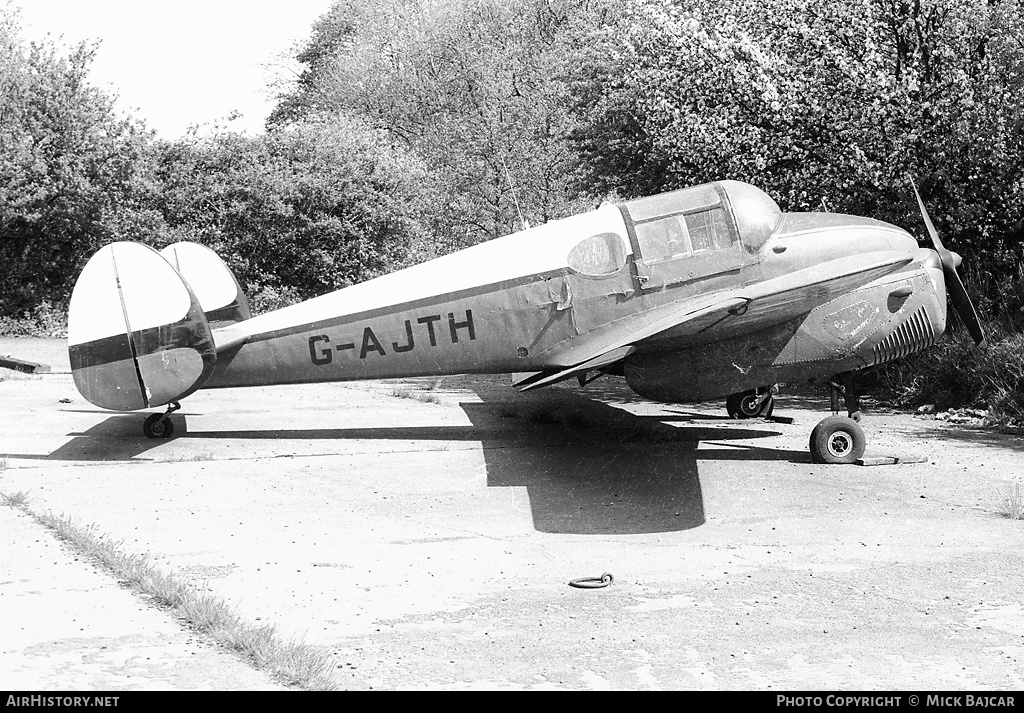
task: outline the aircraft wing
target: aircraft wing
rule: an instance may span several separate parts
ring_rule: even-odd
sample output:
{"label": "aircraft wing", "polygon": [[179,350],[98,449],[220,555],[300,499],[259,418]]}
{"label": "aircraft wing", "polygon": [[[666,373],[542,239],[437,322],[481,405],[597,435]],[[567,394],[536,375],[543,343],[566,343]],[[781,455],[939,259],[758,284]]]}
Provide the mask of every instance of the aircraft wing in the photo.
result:
{"label": "aircraft wing", "polygon": [[532,372],[513,376],[513,385],[521,391],[525,391],[549,385],[570,378],[575,375],[591,370],[598,369],[616,362],[636,351],[636,347],[630,346],[625,346],[617,349],[613,349],[588,361],[570,368],[552,374],[543,372]]}
{"label": "aircraft wing", "polygon": [[587,371],[607,366],[644,347],[659,346],[721,326],[737,333],[752,327],[767,327],[804,314],[817,306],[912,262],[912,257],[901,251],[886,251],[842,258],[737,289],[663,305],[645,314],[639,324],[635,315],[613,322],[608,331],[595,339],[585,340],[585,346],[572,350],[573,365],[554,372],[536,372],[524,375],[512,383],[522,391],[527,391],[564,380]]}

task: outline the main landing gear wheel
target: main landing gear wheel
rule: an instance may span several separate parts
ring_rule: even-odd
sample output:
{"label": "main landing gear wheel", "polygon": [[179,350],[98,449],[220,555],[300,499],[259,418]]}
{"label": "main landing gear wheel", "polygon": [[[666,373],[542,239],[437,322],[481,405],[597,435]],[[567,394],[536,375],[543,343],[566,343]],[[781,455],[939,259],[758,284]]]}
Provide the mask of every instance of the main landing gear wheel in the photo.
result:
{"label": "main landing gear wheel", "polygon": [[866,444],[865,435],[860,425],[853,419],[845,416],[833,415],[824,419],[816,425],[811,434],[809,446],[813,462],[827,464],[851,464],[863,456]]}
{"label": "main landing gear wheel", "polygon": [[765,387],[761,389],[742,392],[729,396],[726,403],[727,412],[731,418],[736,419],[766,418],[772,414],[774,403],[773,394]]}

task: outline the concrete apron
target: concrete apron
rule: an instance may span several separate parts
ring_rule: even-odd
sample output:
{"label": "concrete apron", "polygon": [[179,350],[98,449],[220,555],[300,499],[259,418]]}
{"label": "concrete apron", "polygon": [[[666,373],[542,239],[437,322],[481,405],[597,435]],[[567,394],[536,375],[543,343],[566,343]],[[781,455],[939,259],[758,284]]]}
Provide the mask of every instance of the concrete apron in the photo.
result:
{"label": "concrete apron", "polygon": [[[868,419],[869,455],[925,454],[928,463],[875,468],[812,466],[806,454],[807,433],[825,413],[779,403],[776,412],[795,417],[795,424],[723,421],[719,404],[698,408],[646,404],[609,385],[518,398],[497,378],[446,379],[435,395],[441,404],[404,397],[432,383],[316,386],[201,392],[185,401],[177,438],[162,443],[141,437],[141,416],[104,413],[82,402],[66,374],[0,381],[2,491],[29,491],[31,508],[65,514],[151,556],[156,565],[230,601],[242,617],[333,650],[338,684],[349,688],[879,688],[1006,689],[1024,685],[1024,612],[1019,603],[1022,524],[998,517],[993,495],[1021,468],[1021,441],[1011,437],[971,436],[933,421],[885,415]],[[116,628],[93,615],[71,616],[71,623],[106,641],[123,641],[103,669],[102,687],[245,687],[240,678],[206,681],[153,673],[149,679],[128,679],[116,662],[150,654],[147,628],[122,612],[167,618],[80,561],[34,551],[27,542],[55,543],[29,519],[6,511],[1,526],[15,528],[11,572],[39,566],[47,572],[2,577],[4,581],[37,578],[36,594],[0,599],[5,608],[85,589],[67,576],[80,568],[105,585],[96,590],[123,598]],[[17,646],[2,645],[8,688],[74,688],[88,685],[80,669],[108,651],[49,628],[57,604],[19,610]],[[616,581],[604,590],[568,588],[569,579],[612,572]],[[160,661],[179,660],[171,643]],[[211,670],[238,662],[226,655]]]}

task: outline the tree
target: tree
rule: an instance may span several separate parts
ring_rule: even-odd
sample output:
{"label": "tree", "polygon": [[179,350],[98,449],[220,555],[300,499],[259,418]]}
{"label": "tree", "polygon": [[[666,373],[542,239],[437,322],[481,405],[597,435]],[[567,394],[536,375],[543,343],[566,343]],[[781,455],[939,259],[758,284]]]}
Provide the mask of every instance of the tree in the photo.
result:
{"label": "tree", "polygon": [[59,304],[67,299],[84,262],[102,245],[115,240],[133,240],[159,248],[178,240],[196,240],[218,250],[260,302],[307,297],[358,282],[402,266],[431,247],[424,238],[425,194],[432,184],[419,160],[391,142],[389,137],[354,120],[311,121],[254,138],[222,131],[201,138],[197,132],[175,142],[158,142],[140,121],[116,114],[112,99],[87,82],[95,47],[84,43],[66,51],[49,42],[24,44],[20,38],[16,16],[9,10],[0,13],[0,240],[4,241],[0,258],[0,314],[20,315],[47,300]]}
{"label": "tree", "polygon": [[84,42],[65,52],[49,41],[25,44],[20,37],[18,18],[8,7],[0,9],[0,240],[3,246],[0,256],[0,313],[17,313],[47,299],[62,301],[70,294],[69,275],[75,274],[85,258],[102,243],[119,237],[119,231],[131,222],[114,218],[140,208],[140,158],[149,136],[143,125],[115,113],[111,98],[88,83],[88,70],[96,49]]}
{"label": "tree", "polygon": [[434,205],[435,229],[450,248],[470,244],[520,228],[519,207],[527,221],[542,222],[573,212],[579,207],[574,188],[575,161],[566,143],[570,120],[560,80],[573,52],[572,29],[590,21],[600,3],[584,0],[489,0],[433,2],[410,0],[371,3],[364,0],[339,0],[315,27],[312,38],[299,58],[308,68],[282,100],[272,119],[280,125],[313,117],[361,117],[421,155],[441,190]]}
{"label": "tree", "polygon": [[841,0],[699,1],[683,6],[655,0],[631,0],[591,46],[591,62],[580,64],[571,86],[579,124],[573,136],[585,169],[585,183],[600,191],[617,191],[630,196],[723,178],[746,180],[762,186],[788,210],[828,209],[870,215],[912,228],[921,224],[905,176],[917,175],[935,220],[949,244],[992,271],[993,287],[1020,258],[1024,167],[1021,78],[1024,30],[1019,6],[1010,0]]}
{"label": "tree", "polygon": [[194,240],[217,251],[236,273],[244,288],[257,295],[264,290],[307,298],[365,280],[409,263],[411,251],[422,249],[424,196],[430,185],[419,162],[375,132],[352,122],[342,125],[310,122],[253,138],[233,132],[204,137],[194,135],[157,146],[155,175],[161,186],[156,205],[169,229],[164,241]]}

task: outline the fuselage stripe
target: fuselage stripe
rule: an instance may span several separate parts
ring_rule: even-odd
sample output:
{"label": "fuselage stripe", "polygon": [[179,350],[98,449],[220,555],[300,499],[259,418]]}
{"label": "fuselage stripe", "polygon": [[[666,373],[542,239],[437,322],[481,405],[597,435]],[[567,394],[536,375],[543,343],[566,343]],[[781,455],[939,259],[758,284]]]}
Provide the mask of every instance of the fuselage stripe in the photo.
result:
{"label": "fuselage stripe", "polygon": [[366,310],[298,324],[280,329],[252,333],[246,341],[251,342],[263,341],[312,331],[323,330],[338,327],[384,315],[388,315],[466,299],[500,290],[511,289],[569,274],[568,267],[556,270],[515,278],[447,293],[411,300],[401,303],[386,305]]}

